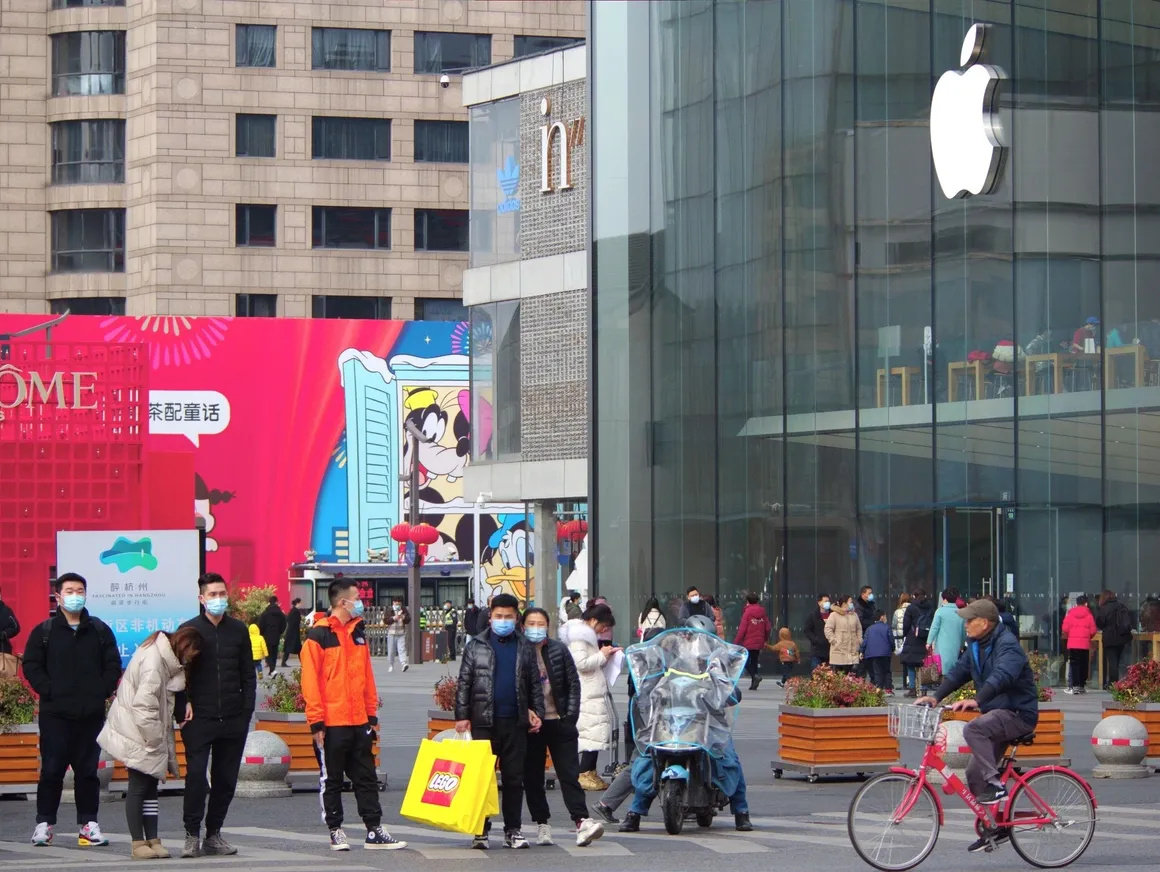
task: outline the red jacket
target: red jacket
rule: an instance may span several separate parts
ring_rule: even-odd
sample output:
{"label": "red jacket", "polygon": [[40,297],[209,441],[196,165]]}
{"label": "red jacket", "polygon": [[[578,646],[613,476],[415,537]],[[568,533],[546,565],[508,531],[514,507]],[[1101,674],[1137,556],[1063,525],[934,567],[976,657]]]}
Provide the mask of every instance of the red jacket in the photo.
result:
{"label": "red jacket", "polygon": [[1086,650],[1090,648],[1092,638],[1098,630],[1096,623],[1091,611],[1087,605],[1075,607],[1068,611],[1062,623],[1062,632],[1066,637],[1066,646],[1069,650],[1074,649]]}
{"label": "red jacket", "polygon": [[751,651],[762,649],[770,638],[772,631],[772,626],[765,610],[760,604],[747,604],[744,609],[739,622],[739,627],[733,643],[739,645]]}

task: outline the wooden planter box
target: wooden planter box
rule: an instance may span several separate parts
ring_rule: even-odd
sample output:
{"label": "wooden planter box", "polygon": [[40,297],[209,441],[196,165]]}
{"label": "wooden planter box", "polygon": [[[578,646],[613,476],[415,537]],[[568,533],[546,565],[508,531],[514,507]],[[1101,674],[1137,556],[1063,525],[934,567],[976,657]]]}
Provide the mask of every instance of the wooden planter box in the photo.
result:
{"label": "wooden planter box", "polygon": [[[260,712],[255,713],[254,729],[274,733],[283,739],[289,748],[291,755],[290,774],[303,773],[311,773],[315,775],[319,772],[319,766],[314,753],[313,738],[304,713]],[[374,763],[377,772],[380,764],[379,741],[377,735],[373,742]]]}
{"label": "wooden planter box", "polygon": [[6,785],[36,785],[39,779],[39,730],[37,724],[26,724],[12,727],[7,731],[0,733],[0,793]]}
{"label": "wooden planter box", "polygon": [[454,712],[450,711],[436,710],[428,710],[427,738],[432,739],[436,735],[444,730],[454,728],[455,723],[454,716]]}
{"label": "wooden planter box", "polygon": [[[176,745],[176,752],[179,774],[179,780],[184,781],[187,770],[185,754],[185,747],[180,729],[175,731]],[[118,760],[114,764],[112,783],[125,784],[128,780],[128,773],[125,765]]]}
{"label": "wooden planter box", "polygon": [[898,741],[887,732],[887,707],[828,709],[819,709],[782,705],[779,709],[779,729],[780,757],[783,761],[811,766],[843,764],[852,769],[859,765],[888,765],[897,763],[900,758]]}
{"label": "wooden planter box", "polygon": [[[1036,738],[1031,745],[1020,748],[1017,757],[1017,762],[1028,762],[1061,761],[1065,760],[1064,739],[1064,712],[1054,705],[1040,703],[1038,723],[1034,731]],[[973,720],[979,716],[979,712],[951,712],[949,710],[944,713],[944,721],[956,720],[965,722]]]}
{"label": "wooden planter box", "polygon": [[1108,701],[1103,704],[1104,716],[1124,715],[1133,717],[1143,723],[1147,731],[1149,740],[1149,750],[1146,760],[1149,765],[1160,766],[1160,703],[1142,703],[1133,709],[1122,708],[1122,704],[1112,701]]}

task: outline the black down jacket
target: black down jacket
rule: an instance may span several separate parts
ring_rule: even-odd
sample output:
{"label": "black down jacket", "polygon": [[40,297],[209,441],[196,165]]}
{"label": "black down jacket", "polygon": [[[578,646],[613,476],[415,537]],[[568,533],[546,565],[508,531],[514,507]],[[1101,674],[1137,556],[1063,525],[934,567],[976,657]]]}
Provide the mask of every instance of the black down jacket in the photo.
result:
{"label": "black down jacket", "polygon": [[40,697],[40,708],[43,713],[74,720],[104,716],[106,700],[114,694],[121,676],[121,656],[113,631],[85,609],[81,613],[80,624],[75,630],[71,629],[63,612],[58,610],[52,618],[34,627],[30,633],[23,660],[24,675],[29,684]]}
{"label": "black down jacket", "polygon": [[203,638],[201,651],[189,667],[186,691],[177,697],[178,710],[188,701],[192,705],[194,720],[218,720],[244,718],[247,724],[255,709],[256,699],[256,676],[248,627],[241,621],[227,615],[216,626],[203,614],[184,623],[181,627],[195,627]]}
{"label": "black down jacket", "polygon": [[541,649],[556,711],[563,723],[575,725],[579,717],[581,701],[581,685],[575,662],[567,646],[557,640],[548,638]]}
{"label": "black down jacket", "polygon": [[[490,628],[468,640],[463,653],[456,694],[455,720],[470,720],[475,727],[492,727],[494,723],[494,667],[495,656],[490,643]],[[527,713],[530,708],[542,718],[544,714],[543,692],[538,663],[533,647],[522,635],[517,633],[516,683],[520,726],[526,726],[528,721]]]}

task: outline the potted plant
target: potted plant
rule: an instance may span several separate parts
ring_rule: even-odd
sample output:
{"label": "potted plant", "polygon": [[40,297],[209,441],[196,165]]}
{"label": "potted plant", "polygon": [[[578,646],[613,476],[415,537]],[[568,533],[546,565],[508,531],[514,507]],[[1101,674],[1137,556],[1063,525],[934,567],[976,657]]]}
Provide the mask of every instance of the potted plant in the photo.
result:
{"label": "potted plant", "polygon": [[1125,677],[1111,686],[1111,700],[1104,703],[1104,716],[1121,715],[1131,716],[1143,723],[1148,732],[1149,744],[1149,762],[1155,764],[1160,756],[1160,691],[1160,661],[1146,660],[1135,664],[1128,669]]}
{"label": "potted plant", "polygon": [[38,727],[36,723],[38,704],[36,695],[23,679],[3,676],[0,680],[0,790],[5,785],[29,785],[37,783],[39,771]]}
{"label": "potted plant", "polygon": [[[805,769],[813,782],[820,772],[856,772],[896,763],[899,759],[898,740],[889,734],[887,722],[886,693],[866,680],[821,666],[807,678],[792,678],[787,684],[786,702],[779,707],[780,763],[786,768]],[[774,763],[775,776],[780,777],[779,763]]]}
{"label": "potted plant", "polygon": [[454,713],[457,684],[457,679],[450,675],[445,675],[436,682],[434,686],[433,698],[436,708],[428,710],[428,733],[427,738],[432,738],[444,730],[453,728],[455,723]]}

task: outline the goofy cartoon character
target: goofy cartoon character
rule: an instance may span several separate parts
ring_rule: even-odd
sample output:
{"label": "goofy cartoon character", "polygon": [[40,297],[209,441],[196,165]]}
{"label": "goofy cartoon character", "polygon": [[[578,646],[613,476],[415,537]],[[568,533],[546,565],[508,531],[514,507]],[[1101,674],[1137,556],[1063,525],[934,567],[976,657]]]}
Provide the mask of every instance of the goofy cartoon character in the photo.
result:
{"label": "goofy cartoon character", "polygon": [[[428,441],[418,443],[418,458],[420,486],[426,486],[442,475],[451,484],[459,479],[470,459],[470,430],[468,420],[462,411],[457,412],[452,425],[454,445],[443,445],[449,416],[440,404],[438,395],[433,388],[424,387],[411,390],[404,401],[405,420],[413,423],[424,435]],[[411,440],[404,438],[404,473],[409,475],[412,461],[411,452]]]}

